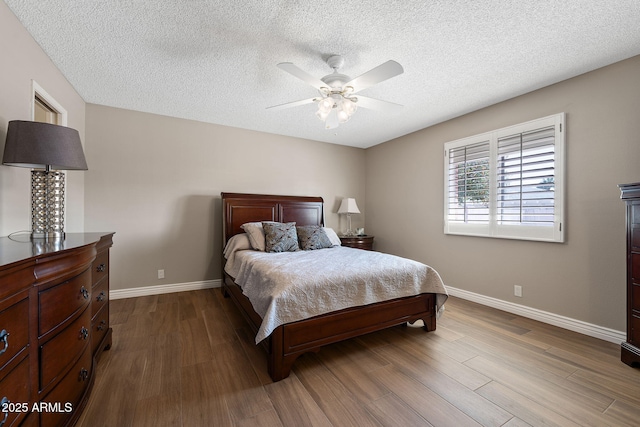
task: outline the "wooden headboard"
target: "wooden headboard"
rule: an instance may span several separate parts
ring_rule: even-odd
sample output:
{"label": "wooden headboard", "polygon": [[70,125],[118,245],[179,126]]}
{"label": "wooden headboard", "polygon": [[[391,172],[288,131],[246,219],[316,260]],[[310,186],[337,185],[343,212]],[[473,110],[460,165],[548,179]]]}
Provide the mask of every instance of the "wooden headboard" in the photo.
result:
{"label": "wooden headboard", "polygon": [[240,228],[242,224],[249,222],[265,221],[288,222],[294,222],[298,225],[324,225],[323,210],[323,199],[319,197],[285,196],[235,193],[227,193],[221,192],[223,213],[223,234],[225,243],[233,236],[244,231]]}

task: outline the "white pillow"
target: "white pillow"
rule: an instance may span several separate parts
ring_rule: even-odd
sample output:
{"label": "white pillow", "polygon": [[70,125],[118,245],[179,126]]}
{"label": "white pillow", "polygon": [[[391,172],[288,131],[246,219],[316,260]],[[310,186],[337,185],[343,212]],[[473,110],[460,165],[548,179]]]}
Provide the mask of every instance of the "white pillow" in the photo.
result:
{"label": "white pillow", "polygon": [[335,231],[331,228],[324,227],[324,230],[327,235],[333,246],[340,246],[341,242],[338,236]]}
{"label": "white pillow", "polygon": [[249,250],[253,249],[248,236],[246,233],[240,233],[230,238],[225,246],[223,254],[226,259],[229,259],[229,257],[233,252],[241,250]]}
{"label": "white pillow", "polygon": [[252,222],[250,223],[244,223],[241,227],[248,235],[249,240],[253,249],[265,252],[266,248],[265,234],[262,226],[262,222]]}

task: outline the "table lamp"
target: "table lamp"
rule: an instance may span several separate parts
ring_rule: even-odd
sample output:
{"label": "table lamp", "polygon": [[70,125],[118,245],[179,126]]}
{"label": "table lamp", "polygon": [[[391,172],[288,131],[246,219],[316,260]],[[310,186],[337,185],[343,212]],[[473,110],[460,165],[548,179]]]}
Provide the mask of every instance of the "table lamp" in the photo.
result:
{"label": "table lamp", "polygon": [[351,214],[359,214],[360,212],[357,206],[355,198],[344,198],[341,203],[340,207],[337,214],[346,214],[348,221],[348,229],[345,234],[347,236],[354,236],[355,234],[351,227]]}
{"label": "table lamp", "polygon": [[65,179],[63,170],[88,170],[78,131],[68,127],[39,122],[14,120],[9,122],[8,127],[2,165],[32,168],[31,177],[31,189],[32,239],[64,239],[64,205]]}

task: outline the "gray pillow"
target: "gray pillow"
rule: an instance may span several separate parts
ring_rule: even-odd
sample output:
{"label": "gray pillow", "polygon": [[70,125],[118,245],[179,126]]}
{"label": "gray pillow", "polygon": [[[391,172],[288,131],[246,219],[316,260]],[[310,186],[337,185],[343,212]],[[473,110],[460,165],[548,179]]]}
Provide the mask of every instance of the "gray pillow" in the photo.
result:
{"label": "gray pillow", "polygon": [[315,226],[300,226],[296,227],[298,237],[299,245],[302,250],[313,250],[333,247],[332,243],[324,230],[323,226]]}
{"label": "gray pillow", "polygon": [[265,234],[265,252],[280,252],[295,251],[299,250],[295,222],[286,223],[264,222],[262,224]]}

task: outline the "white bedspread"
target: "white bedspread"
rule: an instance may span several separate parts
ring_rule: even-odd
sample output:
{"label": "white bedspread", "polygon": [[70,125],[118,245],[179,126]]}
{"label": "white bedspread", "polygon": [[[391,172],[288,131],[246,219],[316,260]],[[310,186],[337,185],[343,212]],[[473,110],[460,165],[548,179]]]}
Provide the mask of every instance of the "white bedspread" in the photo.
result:
{"label": "white bedspread", "polygon": [[268,253],[250,250],[241,250],[228,257],[225,269],[235,280],[263,320],[255,340],[257,344],[270,335],[272,331],[280,325],[300,320],[333,311],[424,293],[435,293],[438,313],[442,311],[447,294],[440,276],[433,268],[418,262],[388,254],[343,247],[336,247],[328,249],[279,253]]}

